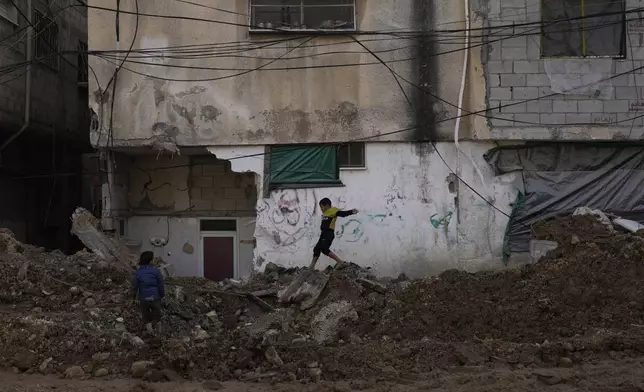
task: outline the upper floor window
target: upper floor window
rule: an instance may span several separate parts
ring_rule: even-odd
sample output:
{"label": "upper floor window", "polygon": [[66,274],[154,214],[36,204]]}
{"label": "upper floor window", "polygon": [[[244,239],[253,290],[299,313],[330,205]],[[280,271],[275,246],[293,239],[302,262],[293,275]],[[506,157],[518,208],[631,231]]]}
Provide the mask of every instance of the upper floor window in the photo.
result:
{"label": "upper floor window", "polygon": [[542,0],[542,42],[541,49],[542,57],[579,58],[607,57],[614,58],[625,58],[626,46],[626,21],[624,0]]}
{"label": "upper floor window", "polygon": [[54,20],[37,11],[35,11],[33,20],[35,40],[35,59],[55,70],[58,70],[59,65],[58,36],[58,26]]}
{"label": "upper floor window", "polygon": [[14,24],[14,25],[18,25],[18,11],[15,5],[14,5],[13,1],[9,0],[0,0],[0,17]]}
{"label": "upper floor window", "polygon": [[338,166],[342,169],[362,169],[366,167],[365,162],[365,143],[361,142],[355,142],[341,145],[338,149]]}
{"label": "upper floor window", "polygon": [[355,31],[355,0],[250,0],[251,14],[251,31],[271,31],[282,30],[286,31],[299,30],[330,31]]}

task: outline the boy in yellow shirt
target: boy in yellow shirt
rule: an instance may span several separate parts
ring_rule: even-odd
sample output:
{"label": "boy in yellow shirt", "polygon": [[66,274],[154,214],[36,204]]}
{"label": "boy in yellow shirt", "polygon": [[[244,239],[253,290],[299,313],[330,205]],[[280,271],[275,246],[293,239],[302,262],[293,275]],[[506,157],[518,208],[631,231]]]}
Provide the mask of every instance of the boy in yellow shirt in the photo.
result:
{"label": "boy in yellow shirt", "polygon": [[357,208],[349,211],[342,211],[337,208],[332,206],[330,199],[324,197],[319,203],[322,213],[321,230],[321,234],[319,239],[313,250],[313,258],[309,268],[313,270],[321,254],[326,255],[337,262],[335,268],[337,268],[344,264],[344,261],[339,258],[335,253],[331,252],[330,247],[335,237],[334,233],[335,231],[336,217],[347,217],[358,213]]}

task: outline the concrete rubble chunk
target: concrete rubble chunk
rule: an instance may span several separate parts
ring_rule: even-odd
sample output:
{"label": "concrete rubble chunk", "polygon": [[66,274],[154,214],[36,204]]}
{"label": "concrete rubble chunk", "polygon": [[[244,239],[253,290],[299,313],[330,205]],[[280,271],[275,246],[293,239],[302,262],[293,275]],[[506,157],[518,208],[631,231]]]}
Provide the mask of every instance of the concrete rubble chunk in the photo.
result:
{"label": "concrete rubble chunk", "polygon": [[373,280],[362,278],[358,278],[356,281],[366,287],[370,289],[379,293],[383,294],[387,292],[387,286],[379,282]]}
{"label": "concrete rubble chunk", "polygon": [[148,371],[154,364],[154,362],[150,361],[137,361],[132,364],[131,369],[131,373],[134,378],[142,378],[146,375]]}
{"label": "concrete rubble chunk", "polygon": [[322,272],[316,270],[306,269],[301,272],[293,282],[278,294],[280,303],[300,303],[300,310],[307,310],[314,306],[322,292],[328,283],[329,277]]}
{"label": "concrete rubble chunk", "polygon": [[277,351],[273,346],[271,346],[266,349],[264,354],[266,359],[274,366],[277,367],[282,367],[284,364],[283,360],[282,360]]}
{"label": "concrete rubble chunk", "polygon": [[128,261],[131,257],[125,248],[120,246],[120,244],[98,229],[98,219],[92,215],[89,211],[79,206],[74,212],[71,217],[72,221],[72,226],[71,233],[78,237],[84,245],[99,257],[107,261],[118,261],[122,263],[124,267],[130,268]]}
{"label": "concrete rubble chunk", "polygon": [[70,379],[77,379],[81,378],[85,376],[85,372],[82,367],[78,366],[73,366],[68,368],[67,368],[64,373],[64,377]]}
{"label": "concrete rubble chunk", "polygon": [[336,336],[340,322],[347,319],[352,320],[358,320],[358,315],[352,304],[348,301],[344,300],[329,304],[320,310],[318,314],[313,319],[311,323],[312,335],[313,340],[319,344],[323,344],[331,341]]}

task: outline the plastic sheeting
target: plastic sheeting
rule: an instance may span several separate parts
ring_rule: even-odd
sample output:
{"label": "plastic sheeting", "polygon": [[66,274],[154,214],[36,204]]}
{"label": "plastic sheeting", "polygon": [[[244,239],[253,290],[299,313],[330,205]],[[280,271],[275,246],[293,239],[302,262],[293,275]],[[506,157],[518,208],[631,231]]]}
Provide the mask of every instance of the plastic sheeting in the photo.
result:
{"label": "plastic sheeting", "polygon": [[620,143],[590,144],[568,143],[552,143],[554,144],[496,148],[485,153],[485,158],[498,175],[514,171],[522,171],[525,192],[515,203],[506,233],[505,246],[506,253],[528,252],[531,235],[531,226],[536,222],[557,216],[564,216],[572,214],[576,208],[584,206],[644,223],[644,145],[627,145]]}
{"label": "plastic sheeting", "polygon": [[287,146],[273,147],[271,151],[270,160],[270,181],[271,187],[280,187],[296,185],[331,184],[339,183],[337,159],[337,147],[334,145],[312,146]]}

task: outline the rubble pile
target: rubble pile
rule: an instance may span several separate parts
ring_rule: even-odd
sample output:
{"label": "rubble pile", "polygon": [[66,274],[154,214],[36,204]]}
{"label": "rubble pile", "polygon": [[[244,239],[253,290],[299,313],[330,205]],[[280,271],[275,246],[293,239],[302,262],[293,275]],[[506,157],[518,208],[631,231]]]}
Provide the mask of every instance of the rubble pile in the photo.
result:
{"label": "rubble pile", "polygon": [[[246,281],[216,283],[196,278],[167,277],[161,333],[151,336],[144,334],[137,305],[128,296],[130,272],[87,251],[68,256],[19,243],[8,230],[0,230],[0,366],[18,372],[54,374],[69,378],[112,377],[128,376],[153,381],[175,380],[310,381],[348,379],[409,379],[437,368],[500,362],[507,366],[567,366],[612,356],[632,356],[644,354],[644,287],[637,283],[644,274],[644,239],[637,235],[615,231],[587,215],[544,222],[534,227],[535,239],[556,240],[560,246],[536,264],[497,272],[468,273],[452,270],[435,277],[412,281],[403,276],[396,279],[376,279],[370,270],[354,265],[335,271],[288,270],[272,264]],[[304,278],[304,286],[291,286]]]}

